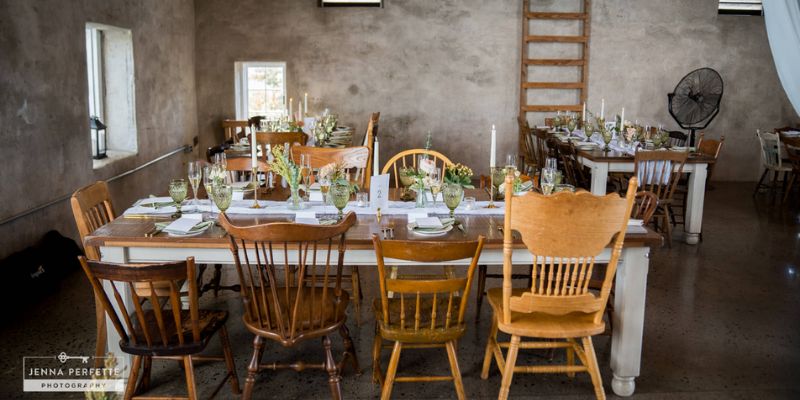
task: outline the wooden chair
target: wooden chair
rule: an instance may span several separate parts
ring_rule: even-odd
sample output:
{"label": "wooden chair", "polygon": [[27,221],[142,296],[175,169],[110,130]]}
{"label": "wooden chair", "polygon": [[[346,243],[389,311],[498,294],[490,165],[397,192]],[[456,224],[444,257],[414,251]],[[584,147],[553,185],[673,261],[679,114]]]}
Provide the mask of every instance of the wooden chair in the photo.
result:
{"label": "wooden chair", "polygon": [[[100,227],[110,222],[115,218],[115,214],[107,183],[103,181],[98,181],[79,189],[72,194],[70,201],[73,214],[78,230],[81,243],[83,243],[85,238]],[[102,361],[101,357],[105,356],[107,340],[106,333],[106,324],[105,313],[99,297],[95,297],[96,327],[96,337],[95,362],[98,367]],[[94,246],[84,246],[84,254],[91,260],[100,260],[100,250]]]}
{"label": "wooden chair", "polygon": [[[386,400],[390,399],[394,382],[426,382],[452,379],[459,399],[466,399],[456,354],[457,342],[465,333],[466,327],[464,320],[469,292],[476,266],[482,250],[484,237],[479,236],[477,241],[454,242],[418,241],[381,241],[377,234],[372,234],[377,260],[381,298],[374,301],[376,332],[373,348],[373,379],[382,385],[381,399]],[[451,370],[450,376],[429,376],[395,377],[402,349],[431,347],[446,348]],[[438,275],[415,275],[414,279],[396,278],[391,277],[384,263],[383,257],[429,263],[446,262],[465,259],[472,259],[464,277],[454,277],[442,278]],[[380,355],[384,340],[395,342],[385,378],[382,374],[380,366]],[[389,299],[389,292],[393,292],[396,296]]]}
{"label": "wooden chair", "polygon": [[[151,363],[153,359],[181,360],[184,367],[188,393],[187,398],[193,400],[198,398],[194,374],[194,361],[211,360],[226,362],[227,373],[216,389],[214,395],[230,379],[233,394],[240,394],[239,385],[225,324],[228,316],[227,311],[201,310],[198,305],[198,293],[194,260],[192,256],[183,262],[148,265],[128,265],[99,262],[80,257],[82,266],[109,319],[121,338],[120,347],[123,352],[133,355],[133,360],[128,379],[124,399],[131,399],[138,391],[147,390],[150,380]],[[199,355],[217,332],[224,352],[222,357],[209,357]],[[188,284],[188,309],[183,309],[180,288],[184,281]],[[126,306],[120,294],[121,290],[129,290],[133,298],[132,305]],[[153,285],[157,282],[168,282],[169,290],[163,295]],[[102,285],[107,284],[113,292],[114,305]],[[135,284],[146,284],[150,289],[143,291],[134,289]],[[141,295],[149,299],[150,308],[143,308]],[[141,368],[142,380],[137,383]]]}
{"label": "wooden chair", "polygon": [[658,205],[658,197],[655,193],[648,191],[640,191],[636,193],[634,207],[630,218],[643,220],[643,225],[647,225],[650,223]]}
{"label": "wooden chair", "polygon": [[583,166],[577,159],[577,152],[572,142],[560,143],[558,145],[559,152],[558,153],[564,167],[564,177],[566,178],[566,182],[572,185],[576,188],[589,188],[590,184],[590,178],[585,174]]}
{"label": "wooden chair", "polygon": [[522,170],[524,173],[533,174],[533,170],[538,167],[539,164],[537,158],[535,137],[527,119],[519,115],[518,119],[518,123],[520,134],[520,138],[524,152],[522,156],[523,161]]}
{"label": "wooden chair", "polygon": [[787,179],[788,183],[786,187],[785,193],[782,201],[785,203],[787,201],[792,188],[793,184],[800,175],[800,137],[788,137],[781,134],[781,139],[785,147],[786,153],[791,164],[792,169],[791,176]]}
{"label": "wooden chair", "polygon": [[[723,134],[719,140],[709,139],[705,138],[705,133],[701,132],[698,136],[698,142],[696,146],[696,153],[702,154],[713,158],[715,162],[708,165],[707,169],[706,188],[708,190],[712,189],[710,183],[711,178],[716,167],[716,162],[718,159],[725,138]],[[673,220],[678,224],[685,224],[685,215],[688,197],[688,180],[684,177],[680,181],[675,194],[675,200],[673,206]]]}
{"label": "wooden chair", "polygon": [[264,161],[268,159],[267,146],[282,145],[289,142],[290,147],[298,144],[304,147],[307,143],[308,137],[309,136],[302,132],[257,132],[256,137],[256,141]]}
{"label": "wooden chair", "polygon": [[535,139],[536,147],[535,151],[536,151],[537,168],[541,170],[545,165],[547,158],[551,157],[551,152],[547,144],[550,136],[546,129],[534,129],[533,132]]}
{"label": "wooden chair", "polygon": [[[759,139],[761,154],[761,163],[764,170],[754,190],[753,197],[758,193],[760,189],[765,188],[769,190],[771,194],[775,194],[777,190],[777,186],[781,174],[783,173],[784,181],[789,173],[793,170],[790,165],[784,165],[784,161],[781,154],[780,147],[781,138],[777,133],[761,132],[757,130],[757,135]],[[762,183],[764,179],[771,171],[773,174],[772,181],[770,185]]]}
{"label": "wooden chair", "polygon": [[[345,361],[352,360],[355,370],[359,370],[354,347],[346,325],[346,311],[350,296],[341,286],[346,231],[356,223],[356,216],[351,211],[337,225],[319,226],[282,222],[242,227],[232,225],[225,213],[220,215],[219,223],[230,235],[230,245],[241,284],[244,313],[242,320],[248,331],[255,335],[253,354],[249,364],[243,395],[244,400],[252,398],[257,372],[266,369],[290,368],[300,372],[307,368],[327,370],[332,398],[341,400],[340,372]],[[324,363],[261,363],[265,339],[277,342],[287,348],[315,338],[321,338],[326,357]],[[329,335],[337,330],[343,338],[345,350],[342,360],[337,364],[334,360]]]}
{"label": "wooden chair", "polygon": [[[553,373],[565,373],[571,377],[576,372],[589,372],[598,399],[606,399],[591,337],[605,331],[603,316],[621,252],[626,228],[632,208],[637,185],[637,178],[631,178],[626,198],[621,198],[615,193],[600,197],[586,192],[561,192],[547,197],[535,193],[506,199],[504,229],[504,278],[502,288],[490,289],[488,298],[493,310],[493,321],[486,347],[481,378],[487,379],[493,357],[501,372],[502,381],[498,399],[507,399],[514,372]],[[535,259],[530,288],[512,290],[511,277],[513,239],[512,230],[516,230]],[[567,365],[516,366],[517,353],[520,349],[565,348]],[[611,243],[611,257],[599,293],[589,292],[588,285],[596,258]],[[511,335],[510,343],[500,343],[497,339],[498,331]],[[547,339],[551,341],[520,342],[522,337]],[[508,176],[505,183],[508,189],[512,184],[512,177]],[[502,348],[508,348],[507,357],[503,357]],[[575,354],[583,365],[575,365]]]}
{"label": "wooden chair", "polygon": [[395,187],[401,187],[399,177],[400,168],[409,167],[417,168],[417,155],[426,155],[432,157],[437,167],[441,169],[441,174],[440,179],[443,180],[446,167],[454,163],[441,153],[433,150],[417,149],[409,149],[401,152],[392,157],[384,166],[382,170],[382,174],[389,173],[393,175]]}
{"label": "wooden chair", "polygon": [[688,136],[686,133],[679,131],[669,131],[669,147],[682,147],[687,145]]}
{"label": "wooden chair", "polygon": [[658,197],[658,206],[653,216],[661,221],[656,225],[665,236],[670,247],[672,246],[672,227],[671,208],[674,204],[673,197],[678,183],[683,173],[683,168],[688,157],[688,152],[668,151],[638,151],[634,158],[634,176],[639,177],[640,189],[652,192]]}
{"label": "wooden chair", "polygon": [[245,136],[245,129],[249,126],[249,121],[226,119],[222,121],[222,127],[224,131],[224,142],[236,143]]}
{"label": "wooden chair", "polygon": [[372,176],[374,144],[376,138],[378,134],[380,116],[380,112],[373,112],[371,115],[362,145],[367,147],[369,151],[369,156],[365,173],[366,178],[365,181],[365,188],[368,189],[369,179],[368,177]]}
{"label": "wooden chair", "polygon": [[364,146],[339,148],[326,148],[302,146],[293,146],[291,149],[291,157],[295,163],[299,163],[302,155],[310,157],[312,169],[317,169],[332,163],[337,163],[342,165],[346,169],[351,170],[354,182],[358,184],[360,188],[364,188],[367,175],[366,174],[369,167],[370,152],[368,147]]}

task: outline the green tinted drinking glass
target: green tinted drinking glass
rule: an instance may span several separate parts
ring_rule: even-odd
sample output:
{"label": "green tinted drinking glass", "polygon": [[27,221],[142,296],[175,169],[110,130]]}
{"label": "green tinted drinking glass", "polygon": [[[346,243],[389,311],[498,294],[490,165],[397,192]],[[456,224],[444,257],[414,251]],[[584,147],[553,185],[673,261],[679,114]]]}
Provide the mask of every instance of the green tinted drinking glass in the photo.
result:
{"label": "green tinted drinking glass", "polygon": [[231,185],[223,184],[219,184],[214,186],[214,190],[212,192],[212,196],[214,203],[219,209],[221,213],[224,213],[230,206],[232,198],[233,189]]}
{"label": "green tinted drinking glass", "polygon": [[335,184],[330,187],[329,195],[334,205],[338,210],[338,216],[341,218],[343,214],[343,210],[347,205],[350,198],[351,190],[349,185],[343,184]]}
{"label": "green tinted drinking glass", "polygon": [[462,186],[457,184],[445,184],[443,190],[443,195],[445,204],[449,208],[450,212],[450,217],[453,218],[454,216],[454,211],[460,203],[463,197],[464,192]]}
{"label": "green tinted drinking glass", "polygon": [[170,182],[169,187],[169,193],[172,199],[176,204],[176,210],[177,208],[176,216],[181,216],[181,206],[182,202],[186,199],[188,191],[188,185],[186,181],[182,179],[175,179]]}

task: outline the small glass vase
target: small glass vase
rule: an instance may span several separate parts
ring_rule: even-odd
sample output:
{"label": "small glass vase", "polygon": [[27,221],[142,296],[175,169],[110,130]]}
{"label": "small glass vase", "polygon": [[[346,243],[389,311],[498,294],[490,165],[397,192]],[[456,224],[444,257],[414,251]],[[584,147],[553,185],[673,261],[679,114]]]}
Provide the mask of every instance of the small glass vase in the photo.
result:
{"label": "small glass vase", "polygon": [[290,186],[290,190],[291,194],[289,199],[287,200],[288,204],[288,208],[291,210],[299,210],[304,208],[303,200],[299,193],[299,184],[294,186]]}
{"label": "small glass vase", "polygon": [[414,189],[416,192],[416,197],[415,208],[425,208],[427,205],[427,200],[425,194],[425,190],[424,186],[420,185],[416,185]]}

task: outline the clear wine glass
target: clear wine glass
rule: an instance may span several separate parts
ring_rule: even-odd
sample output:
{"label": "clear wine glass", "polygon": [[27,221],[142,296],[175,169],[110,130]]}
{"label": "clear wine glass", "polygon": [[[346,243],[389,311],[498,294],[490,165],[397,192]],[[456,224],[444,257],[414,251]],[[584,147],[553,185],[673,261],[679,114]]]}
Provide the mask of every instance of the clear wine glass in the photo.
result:
{"label": "clear wine glass", "polygon": [[188,179],[193,191],[193,200],[188,204],[198,204],[198,188],[203,175],[202,166],[199,161],[193,161],[188,163],[187,168],[187,173]]}
{"label": "clear wine glass", "polygon": [[546,168],[542,170],[541,179],[541,185],[542,191],[544,195],[549,195],[552,193],[555,186],[556,170],[550,168]]}
{"label": "clear wine glass", "polygon": [[436,203],[438,195],[442,191],[441,173],[441,169],[436,167],[430,175],[431,180],[430,187],[431,192],[433,200],[433,208],[436,208]]}
{"label": "clear wine glass", "polygon": [[329,177],[320,177],[319,184],[320,182],[320,190],[323,197],[323,206],[327,205],[328,203],[328,194],[331,184]]}
{"label": "clear wine glass", "polygon": [[186,181],[182,179],[175,179],[170,182],[169,187],[169,193],[172,199],[176,205],[176,213],[173,217],[180,217],[182,213],[181,208],[182,202],[186,199],[188,190],[188,186]]}
{"label": "clear wine glass", "polygon": [[225,153],[224,152],[220,152],[215,154],[214,155],[214,164],[221,165],[225,167],[227,170],[227,158]]}
{"label": "clear wine glass", "polygon": [[304,193],[304,200],[307,201],[309,200],[310,188],[310,178],[311,172],[310,161],[310,156],[305,154],[301,154],[300,169],[301,167],[301,177],[305,188]]}

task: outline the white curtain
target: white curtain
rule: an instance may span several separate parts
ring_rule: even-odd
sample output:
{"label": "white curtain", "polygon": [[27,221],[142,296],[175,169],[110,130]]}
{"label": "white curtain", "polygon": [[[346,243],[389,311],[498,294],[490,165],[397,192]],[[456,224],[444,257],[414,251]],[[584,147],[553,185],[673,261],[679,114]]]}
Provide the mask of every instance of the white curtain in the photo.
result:
{"label": "white curtain", "polygon": [[780,80],[785,91],[796,112],[800,115],[800,0],[763,0],[766,28],[773,57]]}

